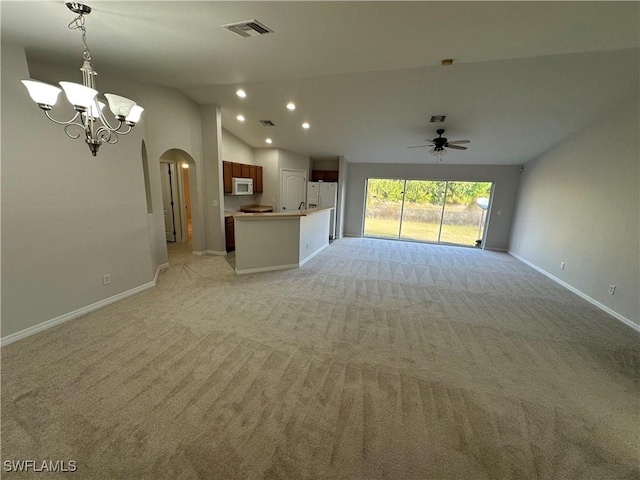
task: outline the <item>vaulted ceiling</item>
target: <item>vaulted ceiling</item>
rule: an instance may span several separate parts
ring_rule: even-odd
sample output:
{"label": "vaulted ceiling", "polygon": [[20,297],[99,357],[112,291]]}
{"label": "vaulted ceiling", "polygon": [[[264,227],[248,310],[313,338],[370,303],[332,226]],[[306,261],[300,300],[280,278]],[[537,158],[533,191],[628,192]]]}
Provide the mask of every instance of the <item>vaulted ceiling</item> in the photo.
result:
{"label": "vaulted ceiling", "polygon": [[[344,155],[350,162],[387,162],[416,163],[436,161],[423,149],[407,149],[434,137],[436,128],[444,128],[449,139],[471,139],[468,151],[451,151],[441,161],[456,164],[523,164],[572,133],[603,116],[621,102],[637,101],[639,69],[640,6],[638,2],[141,2],[103,2],[89,2],[93,10],[86,20],[88,38],[97,71],[180,89],[198,103],[219,103],[225,128],[254,147],[266,147],[265,138],[272,137],[274,146],[320,158]],[[74,16],[61,2],[1,2],[2,40],[24,45],[30,61],[79,64],[81,46],[79,34],[66,28]],[[221,26],[254,18],[273,30],[273,34],[241,39]],[[443,124],[428,123],[431,115],[447,115]],[[441,59],[454,58],[453,66],[440,66]],[[263,127],[258,120],[273,120],[274,127]],[[248,93],[242,100],[235,93],[241,87]],[[285,108],[290,100],[298,107],[292,112]],[[302,130],[301,123],[309,121],[311,128]],[[241,123],[235,119],[240,113],[247,119]]]}

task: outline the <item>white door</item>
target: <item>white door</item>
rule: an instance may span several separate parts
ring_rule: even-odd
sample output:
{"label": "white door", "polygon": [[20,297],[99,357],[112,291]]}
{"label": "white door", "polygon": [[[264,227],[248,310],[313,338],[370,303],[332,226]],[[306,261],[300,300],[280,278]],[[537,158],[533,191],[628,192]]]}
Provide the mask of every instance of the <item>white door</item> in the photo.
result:
{"label": "white door", "polygon": [[306,201],[306,185],[307,173],[303,170],[289,170],[283,169],[281,172],[281,179],[280,183],[281,187],[281,208],[283,212],[294,210],[298,210],[301,203]]}
{"label": "white door", "polygon": [[173,164],[169,163],[160,163],[161,179],[163,203],[164,220],[165,226],[166,241],[172,242],[176,242],[176,232],[174,204],[174,195],[178,195],[175,186],[175,169]]}

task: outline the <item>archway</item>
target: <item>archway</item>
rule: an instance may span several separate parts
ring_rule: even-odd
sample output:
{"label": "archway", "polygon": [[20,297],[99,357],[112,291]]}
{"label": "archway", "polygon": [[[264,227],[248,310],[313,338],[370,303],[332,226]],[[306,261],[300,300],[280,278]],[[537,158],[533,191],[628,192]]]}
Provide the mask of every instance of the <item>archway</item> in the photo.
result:
{"label": "archway", "polygon": [[[199,251],[202,242],[201,238],[204,227],[201,215],[201,203],[198,185],[199,169],[193,157],[182,149],[169,149],[159,156],[159,166],[161,170],[161,182],[165,181],[163,175],[167,175],[169,179],[169,191],[172,196],[173,218],[175,229],[175,236],[173,241],[180,243],[188,243],[192,244],[192,250]],[[168,236],[166,240],[171,241]]]}

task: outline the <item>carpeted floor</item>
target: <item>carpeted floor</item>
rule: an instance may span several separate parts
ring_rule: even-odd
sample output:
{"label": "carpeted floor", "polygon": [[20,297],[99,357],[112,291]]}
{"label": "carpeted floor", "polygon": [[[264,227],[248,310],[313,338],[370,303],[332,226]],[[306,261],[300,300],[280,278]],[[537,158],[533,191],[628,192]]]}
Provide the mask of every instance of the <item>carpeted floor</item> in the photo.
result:
{"label": "carpeted floor", "polygon": [[171,267],[161,273],[158,287],[2,349],[2,460],[75,460],[76,474],[3,473],[3,478],[168,479],[640,479],[639,334],[508,255],[481,250],[368,239],[343,239],[335,242],[301,269],[236,276],[225,257],[192,257],[179,245],[171,247]]}

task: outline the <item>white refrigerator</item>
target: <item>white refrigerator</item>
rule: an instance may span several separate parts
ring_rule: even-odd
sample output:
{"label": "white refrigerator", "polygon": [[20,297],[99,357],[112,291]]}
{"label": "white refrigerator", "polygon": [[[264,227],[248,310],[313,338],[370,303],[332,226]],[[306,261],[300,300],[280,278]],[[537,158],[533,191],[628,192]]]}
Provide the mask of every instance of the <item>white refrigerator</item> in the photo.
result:
{"label": "white refrigerator", "polygon": [[337,205],[337,182],[309,182],[307,190],[307,204],[308,208],[312,208],[316,207],[320,208],[333,207],[330,216],[330,227],[329,231],[330,239],[335,239],[335,228],[336,214],[335,210]]}

